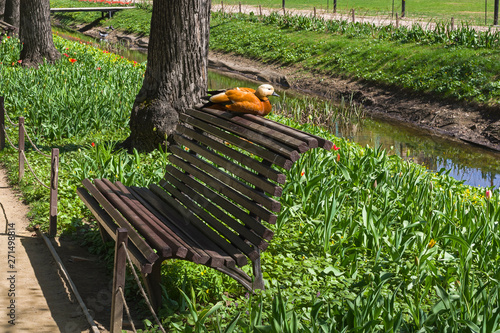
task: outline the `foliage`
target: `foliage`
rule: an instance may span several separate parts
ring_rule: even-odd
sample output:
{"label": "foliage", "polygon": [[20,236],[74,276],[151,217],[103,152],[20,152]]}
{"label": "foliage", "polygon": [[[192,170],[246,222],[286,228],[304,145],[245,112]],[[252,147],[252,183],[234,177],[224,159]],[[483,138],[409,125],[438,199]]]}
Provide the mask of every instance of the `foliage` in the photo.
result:
{"label": "foliage", "polygon": [[[171,259],[163,268],[164,302],[160,312],[163,324],[172,332],[337,332],[493,332],[499,329],[499,282],[500,236],[498,224],[500,217],[500,192],[463,185],[449,176],[445,169],[436,174],[375,147],[361,147],[309,124],[299,125],[294,120],[275,114],[272,119],[333,140],[336,146],[331,151],[313,150],[305,155],[288,171],[279,219],[273,229],[276,235],[261,260],[267,290],[251,295],[229,277],[203,266]],[[74,193],[83,178],[106,177],[142,187],[162,176],[166,161],[166,152],[158,151],[148,154],[126,154],[115,145],[127,136],[127,118],[144,70],[144,64],[137,64],[82,44],[56,39],[56,45],[65,56],[54,65],[43,65],[37,70],[24,68],[17,62],[20,43],[14,39],[3,38],[0,48],[1,95],[6,96],[6,108],[10,117],[25,116],[27,127],[36,142],[46,153],[52,145],[60,148],[59,228],[65,232],[77,230],[87,219],[92,226],[92,217]],[[31,204],[34,221],[46,227],[48,216],[47,194],[29,175],[19,184],[25,200]],[[37,173],[48,183],[48,161],[29,150],[26,155]],[[10,171],[11,180],[16,178],[16,152],[10,148],[0,152],[1,161]],[[99,242],[96,228],[90,226],[86,242]],[[144,331],[155,331],[148,318]],[[9,136],[15,138],[15,129],[8,128]],[[93,115],[100,120],[88,123]],[[71,123],[58,122],[61,117]]]}
{"label": "foliage", "polygon": [[[478,33],[466,27],[450,33],[439,24],[435,31],[427,32],[416,24],[412,30],[396,29],[390,26],[378,28],[372,25],[359,23],[351,23],[293,16],[270,15],[261,20],[254,15],[213,13],[210,47],[215,50],[234,53],[263,61],[288,65],[298,65],[316,73],[342,76],[371,81],[410,90],[431,93],[440,98],[447,97],[457,100],[464,100],[497,104],[500,93],[497,82],[500,69],[497,61],[499,54],[496,46],[499,40],[497,32]],[[451,36],[448,42],[441,40],[438,36]],[[321,25],[308,26],[307,22]]]}

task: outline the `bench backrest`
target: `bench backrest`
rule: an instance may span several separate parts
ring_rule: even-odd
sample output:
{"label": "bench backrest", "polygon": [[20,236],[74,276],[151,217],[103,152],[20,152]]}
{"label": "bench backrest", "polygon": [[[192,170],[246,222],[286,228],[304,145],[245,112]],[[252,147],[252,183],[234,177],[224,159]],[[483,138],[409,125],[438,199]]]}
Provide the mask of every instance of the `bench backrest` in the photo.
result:
{"label": "bench backrest", "polygon": [[160,186],[152,185],[151,190],[174,207],[186,226],[193,226],[234,258],[238,267],[247,263],[245,256],[253,260],[259,257],[259,250],[265,250],[274,233],[260,221],[275,223],[281,207],[280,202],[273,198],[281,195],[285,179],[282,169],[290,169],[301,153],[318,146],[327,149],[331,149],[331,142],[258,116],[236,114],[207,108],[202,110],[190,109],[180,115],[180,123],[174,136],[175,143],[170,146],[169,160],[171,164],[167,166],[165,178],[160,182]]}

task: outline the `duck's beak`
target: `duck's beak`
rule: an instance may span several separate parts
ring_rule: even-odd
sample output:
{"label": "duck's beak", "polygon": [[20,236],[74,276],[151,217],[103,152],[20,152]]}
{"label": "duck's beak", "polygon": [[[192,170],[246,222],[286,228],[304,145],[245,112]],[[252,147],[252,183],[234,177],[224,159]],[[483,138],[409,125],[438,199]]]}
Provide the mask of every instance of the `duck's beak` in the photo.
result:
{"label": "duck's beak", "polygon": [[274,93],[270,96],[273,96],[280,97],[276,92],[272,92]]}

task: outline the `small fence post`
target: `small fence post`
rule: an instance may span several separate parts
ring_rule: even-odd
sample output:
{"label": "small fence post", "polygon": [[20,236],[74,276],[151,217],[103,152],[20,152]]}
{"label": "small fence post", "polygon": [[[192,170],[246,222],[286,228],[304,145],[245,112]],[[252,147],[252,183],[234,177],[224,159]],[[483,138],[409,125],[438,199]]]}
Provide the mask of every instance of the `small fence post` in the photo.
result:
{"label": "small fence post", "polygon": [[259,6],[259,11],[261,17],[262,15],[262,8],[260,4]]}
{"label": "small fence post", "polygon": [[337,0],[334,0],[333,3],[333,13],[337,13]]}
{"label": "small fence post", "polygon": [[353,7],[352,12],[352,22],[355,23],[355,10]]}
{"label": "small fence post", "polygon": [[316,18],[316,7],[314,7],[314,18]]}
{"label": "small fence post", "polygon": [[4,131],[5,127],[5,114],[4,101],[4,97],[0,96],[0,150],[3,150],[5,147],[5,135]]}
{"label": "small fence post", "polygon": [[399,28],[399,20],[398,13],[396,13],[396,28]]}
{"label": "small fence post", "polygon": [[123,316],[123,309],[124,305],[123,300],[120,294],[120,289],[124,292],[127,259],[126,255],[128,240],[128,233],[126,228],[118,228],[116,232],[115,255],[114,259],[113,282],[113,291],[111,313],[111,321],[110,325],[111,329],[111,333],[118,333],[122,332]]}
{"label": "small fence post", "polygon": [[49,232],[49,236],[54,237],[57,233],[57,216],[58,208],[57,210],[58,198],[58,176],[59,154],[59,148],[53,148],[51,158],[51,170],[50,193],[50,215]]}
{"label": "small fence post", "polygon": [[405,0],[402,0],[402,7],[401,14],[401,18],[405,17]]}
{"label": "small fence post", "polygon": [[18,141],[19,157],[19,181],[21,181],[24,175],[24,169],[25,169],[24,165],[25,163],[24,158],[25,140],[24,117],[19,117],[19,131],[18,129],[19,137]]}
{"label": "small fence post", "polygon": [[451,31],[455,30],[454,29],[454,17],[451,17]]}
{"label": "small fence post", "polygon": [[224,12],[224,4],[222,0],[221,2],[221,10],[223,14]]}
{"label": "small fence post", "polygon": [[239,12],[241,15],[242,11],[241,2],[239,2]]}

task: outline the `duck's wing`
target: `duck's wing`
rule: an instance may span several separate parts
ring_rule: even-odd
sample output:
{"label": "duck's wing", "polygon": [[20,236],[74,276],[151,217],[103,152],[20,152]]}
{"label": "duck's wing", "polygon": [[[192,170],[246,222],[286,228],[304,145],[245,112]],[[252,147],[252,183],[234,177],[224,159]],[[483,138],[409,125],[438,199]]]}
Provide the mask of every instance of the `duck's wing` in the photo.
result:
{"label": "duck's wing", "polygon": [[262,113],[262,101],[253,93],[240,90],[230,90],[226,92],[227,96],[232,103],[232,104],[226,106],[227,109],[234,112],[240,112],[245,113],[258,114]]}

